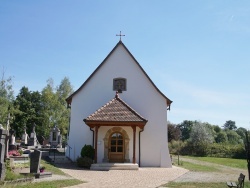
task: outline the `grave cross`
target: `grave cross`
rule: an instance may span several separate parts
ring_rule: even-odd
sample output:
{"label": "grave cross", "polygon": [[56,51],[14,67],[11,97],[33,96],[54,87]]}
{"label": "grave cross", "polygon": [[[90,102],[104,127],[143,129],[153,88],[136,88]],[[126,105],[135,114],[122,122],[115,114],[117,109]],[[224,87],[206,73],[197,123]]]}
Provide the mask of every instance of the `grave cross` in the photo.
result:
{"label": "grave cross", "polygon": [[8,113],[7,122],[6,130],[9,130],[11,128],[10,125],[10,120],[12,119],[10,115],[10,113]]}
{"label": "grave cross", "polygon": [[116,36],[120,36],[120,40],[121,42],[121,37],[126,35],[122,35],[120,30],[120,34],[116,34]]}

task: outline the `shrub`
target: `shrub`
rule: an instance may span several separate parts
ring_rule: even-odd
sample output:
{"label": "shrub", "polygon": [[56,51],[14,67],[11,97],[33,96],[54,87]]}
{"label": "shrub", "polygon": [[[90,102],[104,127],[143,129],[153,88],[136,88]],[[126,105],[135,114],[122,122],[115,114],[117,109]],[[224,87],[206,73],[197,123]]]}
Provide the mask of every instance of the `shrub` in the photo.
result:
{"label": "shrub", "polygon": [[231,145],[233,144],[221,144],[213,143],[215,144],[211,144],[208,149],[209,150],[208,155],[208,156],[215,157],[235,158],[240,159],[245,159],[246,157],[246,152],[244,148],[243,144]]}
{"label": "shrub", "polygon": [[21,157],[23,155],[23,151],[24,150],[20,149],[18,151],[20,154]]}
{"label": "shrub", "polygon": [[81,157],[87,157],[93,160],[94,159],[94,155],[95,151],[93,147],[91,145],[87,145],[85,144],[81,151]]}
{"label": "shrub", "polygon": [[93,162],[93,160],[91,158],[87,157],[78,157],[76,161],[77,161],[77,164],[79,167],[88,168],[88,170]]}
{"label": "shrub", "polygon": [[171,154],[176,154],[180,153],[182,148],[186,145],[186,142],[180,141],[181,140],[175,141],[177,140],[171,140],[173,141],[169,142],[169,150]]}

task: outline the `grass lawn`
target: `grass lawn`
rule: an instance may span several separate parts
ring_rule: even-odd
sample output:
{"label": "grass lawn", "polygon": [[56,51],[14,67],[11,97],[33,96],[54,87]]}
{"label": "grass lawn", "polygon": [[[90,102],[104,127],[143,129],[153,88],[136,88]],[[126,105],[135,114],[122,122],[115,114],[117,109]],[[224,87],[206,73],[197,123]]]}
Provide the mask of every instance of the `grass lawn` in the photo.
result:
{"label": "grass lawn", "polygon": [[83,183],[85,183],[81,181],[76,179],[71,179],[69,180],[65,180],[49,181],[41,182],[37,183],[21,184],[22,185],[18,184],[11,185],[5,186],[2,187],[7,188],[12,188],[16,187],[21,188],[35,188],[33,187],[38,188],[59,188],[71,186],[76,185]]}
{"label": "grass lawn", "polygon": [[199,157],[185,156],[181,156],[181,157],[193,159],[202,161],[209,162],[213,163],[227,166],[237,168],[243,169],[247,169],[247,163],[246,159],[239,159],[223,158],[207,157]]}
{"label": "grass lawn", "polygon": [[[166,183],[165,187],[172,188],[203,188],[201,187],[208,188],[227,188],[226,182],[218,183],[207,183],[201,182],[203,183],[191,182],[182,182],[184,183],[177,182],[179,183],[175,182],[171,182],[167,184]],[[249,182],[245,182],[245,184],[244,188],[250,188],[250,184]]]}
{"label": "grass lawn", "polygon": [[45,171],[52,172],[52,174],[65,175],[67,175],[65,173],[53,165],[44,160],[41,160],[41,166],[44,166],[45,167]]}
{"label": "grass lawn", "polygon": [[[4,182],[0,182],[0,187],[10,188],[14,187],[23,188],[55,188],[66,187],[80,184],[85,182],[75,179],[70,179],[66,180],[62,180],[50,181],[46,181],[34,183],[22,183],[14,184],[3,186],[2,183]],[[41,166],[44,166],[46,171],[52,172],[52,174],[62,175],[69,176],[66,174],[58,168],[51,164],[43,160],[41,160]],[[15,173],[11,171],[7,170],[6,173],[6,180],[14,180],[25,177],[24,175],[20,175],[19,173]],[[15,168],[25,168],[29,167],[29,163],[21,164],[22,163],[18,164],[15,164]]]}
{"label": "grass lawn", "polygon": [[[179,166],[183,168],[187,169],[191,171],[195,171],[198,172],[196,171],[207,172],[215,172],[217,171],[218,173],[219,169],[211,166],[207,166],[196,164],[190,162],[184,161],[180,161],[180,165]],[[176,165],[177,163],[177,161],[174,160],[174,165],[178,166]]]}
{"label": "grass lawn", "polygon": [[[195,164],[190,162],[182,161],[181,159],[183,158],[187,158],[211,163],[218,164],[226,166],[238,168],[246,170],[247,168],[247,162],[246,160],[238,159],[225,158],[205,157],[200,157],[184,156],[180,156],[180,162],[180,166],[187,169],[191,171],[210,172],[214,172],[219,171],[219,169],[203,164],[205,165],[199,164]],[[203,187],[208,188],[218,188],[227,187],[226,182],[216,183],[210,182],[212,183],[198,182],[170,182],[163,186],[173,188],[199,188]],[[244,188],[250,188],[250,183],[246,175],[245,181]],[[177,164],[177,160],[175,158],[174,160],[174,164]]]}

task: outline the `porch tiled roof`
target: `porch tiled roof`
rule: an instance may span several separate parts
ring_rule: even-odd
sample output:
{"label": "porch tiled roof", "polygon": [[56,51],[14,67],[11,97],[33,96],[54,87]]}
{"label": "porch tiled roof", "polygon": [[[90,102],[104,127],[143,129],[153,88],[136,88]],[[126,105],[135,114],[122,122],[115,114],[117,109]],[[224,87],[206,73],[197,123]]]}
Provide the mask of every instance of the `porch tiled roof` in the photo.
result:
{"label": "porch tiled roof", "polygon": [[85,119],[84,118],[84,122],[94,122],[96,121],[101,122],[99,121],[106,122],[147,122],[147,120],[140,115],[121,99],[119,97],[118,93],[117,93],[114,99],[111,100],[99,109]]}

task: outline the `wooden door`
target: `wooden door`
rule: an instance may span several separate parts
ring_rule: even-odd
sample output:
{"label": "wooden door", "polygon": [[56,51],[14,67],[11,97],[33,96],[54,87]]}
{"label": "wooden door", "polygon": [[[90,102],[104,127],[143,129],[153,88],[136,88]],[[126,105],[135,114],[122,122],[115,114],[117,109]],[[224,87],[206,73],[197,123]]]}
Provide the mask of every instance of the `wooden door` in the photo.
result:
{"label": "wooden door", "polygon": [[124,162],[124,139],[122,134],[118,132],[114,133],[112,133],[109,139],[109,162]]}

